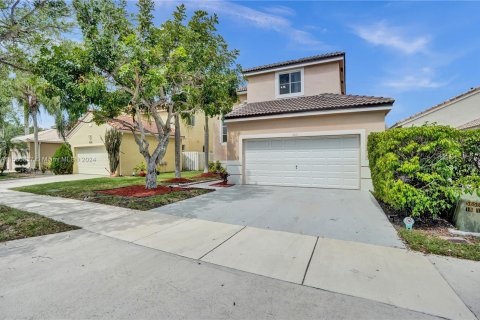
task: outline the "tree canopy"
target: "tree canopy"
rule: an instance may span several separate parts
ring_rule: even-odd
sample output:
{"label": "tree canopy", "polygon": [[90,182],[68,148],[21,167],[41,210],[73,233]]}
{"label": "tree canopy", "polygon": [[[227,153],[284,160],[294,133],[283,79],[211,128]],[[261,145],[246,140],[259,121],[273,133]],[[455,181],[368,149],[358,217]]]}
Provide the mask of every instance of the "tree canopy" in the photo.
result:
{"label": "tree canopy", "polygon": [[[138,13],[133,18],[127,11],[125,1],[103,0],[74,0],[73,5],[83,37],[83,44],[70,44],[68,48],[57,46],[43,48],[38,65],[44,77],[62,91],[63,102],[69,113],[79,115],[91,108],[96,123],[117,122],[131,131],[139,148],[147,163],[147,188],[156,188],[156,167],[165,154],[170,138],[172,118],[177,114],[185,115],[198,111],[198,104],[194,103],[201,96],[207,73],[214,71],[216,66],[231,64],[238,53],[228,51],[226,43],[219,37],[213,37],[218,19],[214,16],[209,16],[205,11],[196,11],[191,19],[187,21],[185,5],[178,6],[171,19],[158,26],[154,24],[153,13],[154,4],[152,0],[138,0]],[[218,77],[209,77],[211,82],[217,81],[212,92],[221,92],[229,81],[219,81],[225,73],[223,68],[218,67]],[[151,122],[156,129],[154,133],[145,127],[145,121]],[[120,115],[130,115],[134,121],[125,121]],[[157,142],[153,146],[146,136],[153,136]],[[231,75],[236,74],[236,69],[231,69]],[[196,46],[194,42],[204,41]],[[211,64],[212,59],[218,64]]]}
{"label": "tree canopy", "polygon": [[70,14],[70,10],[64,0],[39,0],[33,1],[23,0],[0,0],[0,64],[4,65],[25,71],[29,71],[31,62],[27,57],[39,48],[54,39],[71,26],[71,22],[67,20]]}

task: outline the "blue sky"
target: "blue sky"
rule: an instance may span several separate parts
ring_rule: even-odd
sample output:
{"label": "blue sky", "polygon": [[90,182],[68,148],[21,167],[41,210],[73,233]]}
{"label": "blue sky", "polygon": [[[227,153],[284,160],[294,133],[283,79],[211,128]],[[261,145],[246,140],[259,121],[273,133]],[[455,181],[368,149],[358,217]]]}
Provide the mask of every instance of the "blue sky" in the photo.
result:
{"label": "blue sky", "polygon": [[[159,23],[169,18],[176,5],[184,2],[189,12],[199,9],[218,14],[220,22],[219,30],[231,47],[240,50],[239,62],[244,68],[333,51],[346,51],[346,72],[347,94],[371,95],[393,97],[396,101],[393,109],[387,117],[388,125],[419,111],[480,85],[480,2],[383,2],[379,1],[365,2],[275,1],[156,1],[156,18]],[[41,120],[44,127],[52,125],[52,120],[44,114]],[[129,1],[129,10],[136,11],[135,1]]]}

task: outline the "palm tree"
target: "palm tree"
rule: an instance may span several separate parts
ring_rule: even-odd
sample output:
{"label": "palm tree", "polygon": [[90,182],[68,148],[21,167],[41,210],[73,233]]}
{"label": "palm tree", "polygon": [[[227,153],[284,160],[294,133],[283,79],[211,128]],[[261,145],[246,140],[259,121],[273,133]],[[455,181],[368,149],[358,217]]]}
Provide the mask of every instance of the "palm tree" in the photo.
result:
{"label": "palm tree", "polygon": [[27,145],[23,142],[16,142],[12,139],[17,136],[22,134],[22,130],[21,126],[17,123],[13,123],[2,121],[0,132],[0,175],[6,170],[7,165],[7,161],[12,150],[14,150],[20,153],[20,155],[25,156],[27,153]]}
{"label": "palm tree", "polygon": [[40,160],[38,134],[38,117],[41,109],[43,108],[49,115],[57,115],[60,106],[58,97],[49,97],[47,93],[50,87],[49,83],[37,76],[18,73],[17,72],[15,80],[15,95],[17,100],[22,104],[23,104],[25,117],[31,118],[34,131],[34,155],[35,153],[34,166],[35,170],[40,169]]}

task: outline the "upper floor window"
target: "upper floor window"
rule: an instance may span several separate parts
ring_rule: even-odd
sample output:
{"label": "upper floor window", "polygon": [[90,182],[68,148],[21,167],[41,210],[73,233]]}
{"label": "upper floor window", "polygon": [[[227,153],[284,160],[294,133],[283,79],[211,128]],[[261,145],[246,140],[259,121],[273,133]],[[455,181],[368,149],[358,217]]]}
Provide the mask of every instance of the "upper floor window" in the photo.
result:
{"label": "upper floor window", "polygon": [[276,92],[277,97],[281,97],[296,96],[303,95],[303,69],[296,70],[285,72],[278,72],[276,82],[277,87]]}

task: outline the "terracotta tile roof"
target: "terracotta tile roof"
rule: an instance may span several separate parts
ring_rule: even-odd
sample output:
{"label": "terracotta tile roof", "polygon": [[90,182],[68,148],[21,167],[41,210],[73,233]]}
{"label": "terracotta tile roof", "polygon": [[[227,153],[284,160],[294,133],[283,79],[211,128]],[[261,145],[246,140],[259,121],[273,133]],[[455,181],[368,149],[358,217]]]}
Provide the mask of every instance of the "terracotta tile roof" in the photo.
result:
{"label": "terracotta tile roof", "polygon": [[244,69],[241,71],[244,73],[249,73],[253,72],[262,71],[274,68],[288,66],[297,64],[310,62],[319,61],[331,58],[340,57],[344,57],[346,53],[342,52],[332,52],[334,53],[329,53],[312,56],[302,58],[294,60],[289,60],[260,66]]}
{"label": "terracotta tile roof", "polygon": [[456,128],[461,130],[468,129],[478,127],[480,127],[480,118],[476,119],[460,126]]}
{"label": "terracotta tile roof", "polygon": [[269,115],[315,111],[372,107],[377,107],[381,105],[392,105],[395,100],[391,98],[351,95],[346,95],[327,93],[318,95],[274,100],[262,102],[248,103],[241,105],[225,116],[226,119],[241,118]]}
{"label": "terracotta tile roof", "polygon": [[[63,140],[56,129],[46,129],[48,130],[40,131],[38,133],[38,138],[39,142],[48,143],[61,143],[65,142]],[[33,142],[34,140],[34,135],[32,132],[32,134],[20,136],[15,137],[13,140],[18,141],[29,142]]]}
{"label": "terracotta tile roof", "polygon": [[[123,122],[126,122],[127,124],[124,124],[121,123],[116,121],[109,121],[108,124],[115,128],[119,130],[126,131],[130,131],[128,124],[134,126],[134,122],[132,117],[127,115],[123,115],[116,118],[117,119]],[[146,132],[149,132],[153,134],[158,134],[158,132],[157,128],[153,119],[149,120],[150,119],[143,119],[142,124],[143,122],[143,127],[145,128]],[[172,126],[170,135],[174,135],[174,129]]]}
{"label": "terracotta tile roof", "polygon": [[413,115],[399,121],[392,125],[392,128],[403,125],[406,122],[415,118],[422,116],[422,115],[440,108],[444,107],[444,106],[456,101],[457,100],[477,91],[480,91],[480,87],[474,87],[476,88],[472,88],[466,92],[460,94],[439,104],[438,104],[423,111],[413,114]]}

